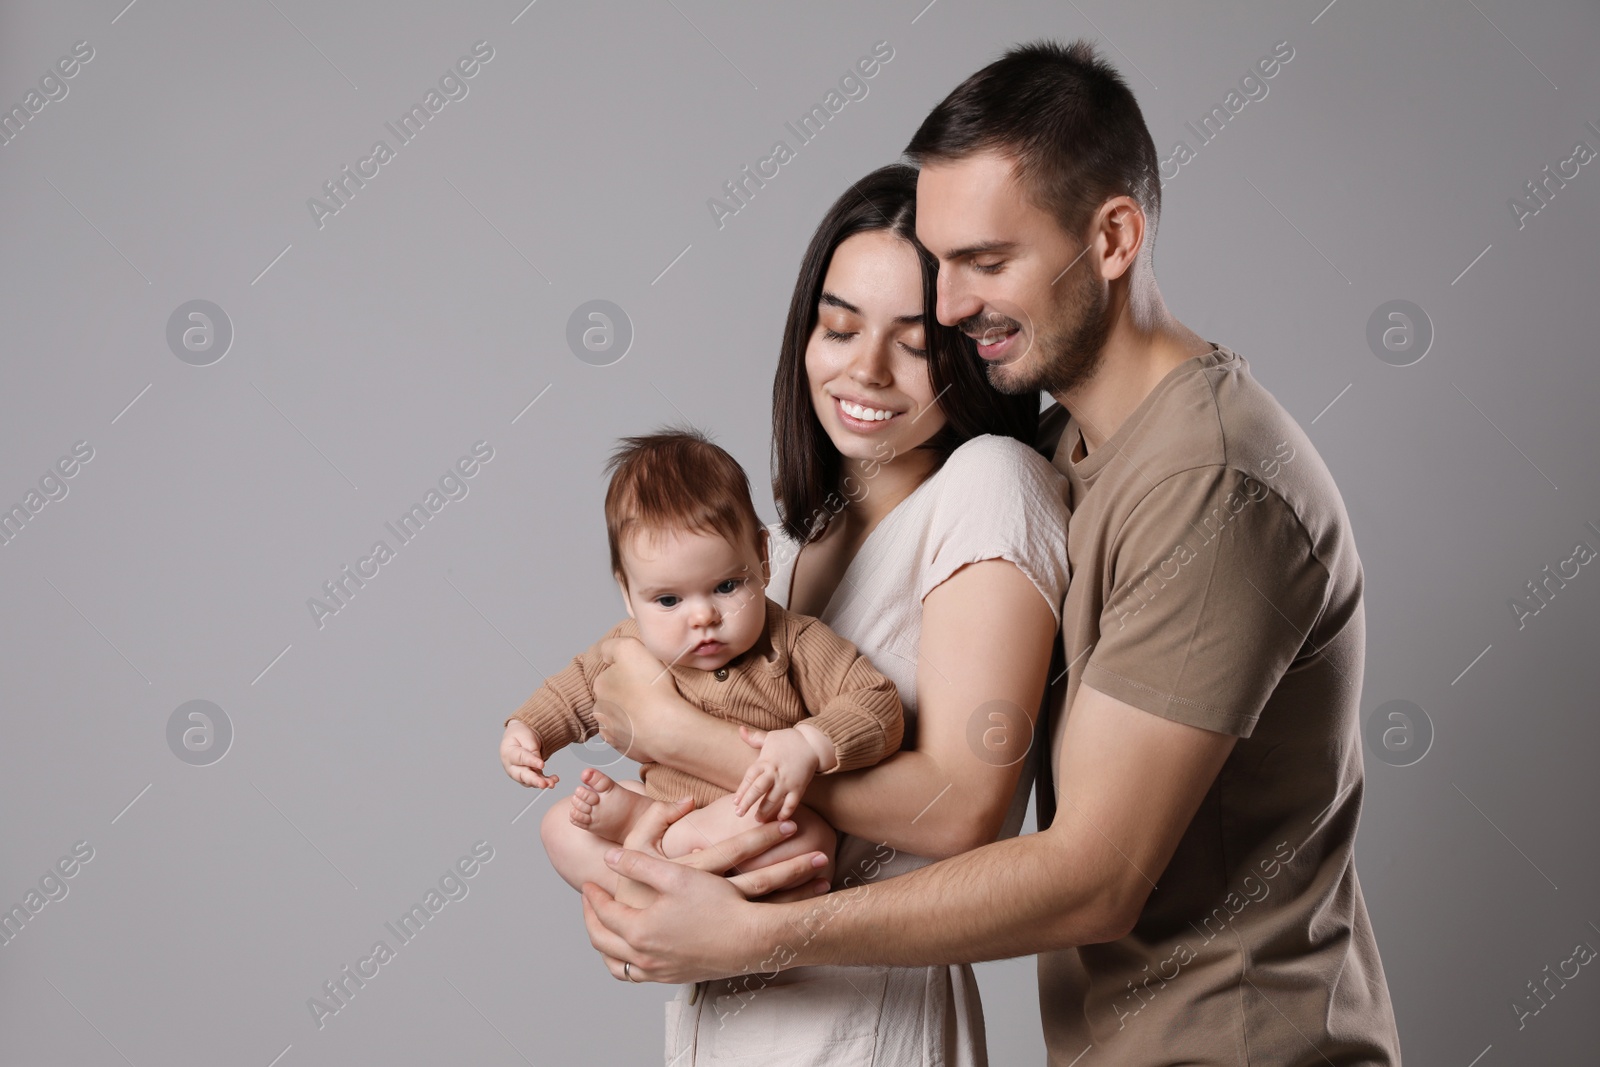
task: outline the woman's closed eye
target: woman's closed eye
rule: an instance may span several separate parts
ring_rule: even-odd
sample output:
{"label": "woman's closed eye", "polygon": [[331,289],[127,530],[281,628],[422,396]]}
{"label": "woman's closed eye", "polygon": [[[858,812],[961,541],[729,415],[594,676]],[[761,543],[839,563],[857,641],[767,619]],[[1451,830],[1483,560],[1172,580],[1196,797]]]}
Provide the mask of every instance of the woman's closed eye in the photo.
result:
{"label": "woman's closed eye", "polygon": [[[824,326],[824,337],[828,340],[838,343],[844,343],[857,335],[857,331],[841,332]],[[914,355],[921,356],[926,356],[927,352],[925,348],[917,348],[903,341],[897,341],[901,348]]]}

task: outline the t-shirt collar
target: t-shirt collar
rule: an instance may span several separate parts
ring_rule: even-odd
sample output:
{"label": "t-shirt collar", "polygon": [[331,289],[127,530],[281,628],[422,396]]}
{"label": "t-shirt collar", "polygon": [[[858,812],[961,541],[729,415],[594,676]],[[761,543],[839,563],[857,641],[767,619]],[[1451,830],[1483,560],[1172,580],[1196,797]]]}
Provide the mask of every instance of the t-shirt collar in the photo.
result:
{"label": "t-shirt collar", "polygon": [[1173,368],[1146,396],[1111,437],[1091,453],[1082,456],[1085,448],[1081,431],[1076,418],[1070,417],[1058,441],[1051,464],[1086,488],[1133,434],[1158,398],[1173,382],[1204,365],[1211,365],[1235,358],[1233,351],[1215,342],[1206,342],[1212,345],[1212,350],[1192,357]]}

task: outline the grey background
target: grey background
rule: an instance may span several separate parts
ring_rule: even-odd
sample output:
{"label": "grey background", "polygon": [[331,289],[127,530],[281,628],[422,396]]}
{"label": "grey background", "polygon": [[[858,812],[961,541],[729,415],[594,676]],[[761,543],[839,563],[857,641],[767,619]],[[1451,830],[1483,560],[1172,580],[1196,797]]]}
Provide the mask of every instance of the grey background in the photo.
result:
{"label": "grey background", "polygon": [[[1282,39],[1295,57],[1167,186],[1155,261],[1169,307],[1203,336],[1233,346],[1310,434],[1343,488],[1366,569],[1369,647],[1363,709],[1409,699],[1432,719],[1433,747],[1409,767],[1370,745],[1358,862],[1409,1063],[1593,1063],[1600,978],[1588,967],[1520,1031],[1512,1005],[1534,978],[1600,937],[1594,828],[1600,568],[1587,567],[1520,630],[1508,602],[1599,524],[1595,283],[1600,162],[1589,164],[1520,230],[1507,201],[1581,139],[1600,150],[1600,14],[1591,2],[1010,3],[737,4],[499,0],[432,4],[116,1],[0,6],[0,105],[9,110],[80,39],[95,56],[0,154],[1,502],[9,509],[80,439],[95,455],[0,554],[4,742],[0,752],[0,904],[14,905],[80,840],[95,854],[0,954],[0,1063],[247,1064],[656,1062],[668,988],[623,988],[587,948],[577,897],[550,871],[536,837],[543,806],[498,769],[499,722],[538,682],[622,614],[606,568],[599,465],[616,436],[686,419],[712,432],[764,484],[775,350],[804,241],[845,183],[894,158],[931,105],[1012,41],[1097,37],[1136,90],[1162,155]],[[480,840],[494,850],[467,888],[319,1031],[305,1003]],[[319,230],[306,204],[481,39],[495,55],[423,132]],[[719,230],[705,202],[771,145],[881,39],[895,56],[792,162]],[[320,630],[305,604],[482,439],[495,457]],[[1031,958],[980,967],[995,1062],[1042,1059]],[[577,359],[564,340],[572,310],[595,298],[622,306],[635,332],[627,357],[604,368]],[[202,368],[178,360],[165,342],[169,315],[195,298],[223,307],[235,332],[226,358]],[[1396,298],[1424,308],[1435,332],[1427,358],[1395,368],[1367,348],[1368,316]],[[169,717],[191,699],[219,705],[234,731],[224,759],[195,767],[168,748]]]}

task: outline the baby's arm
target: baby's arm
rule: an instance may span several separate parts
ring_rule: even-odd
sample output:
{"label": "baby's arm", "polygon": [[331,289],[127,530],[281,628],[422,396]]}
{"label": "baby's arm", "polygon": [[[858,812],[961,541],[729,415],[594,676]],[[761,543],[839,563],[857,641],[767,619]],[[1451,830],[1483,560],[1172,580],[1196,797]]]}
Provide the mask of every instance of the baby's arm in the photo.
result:
{"label": "baby's arm", "polygon": [[904,712],[895,683],[872,666],[854,645],[817,620],[811,620],[796,637],[790,652],[790,675],[810,716],[795,728],[809,727],[824,734],[834,749],[834,761],[822,765],[821,773],[836,773],[875,765],[899,750],[904,734]]}
{"label": "baby's arm", "polygon": [[505,729],[500,748],[502,764],[508,774],[523,785],[548,789],[560,779],[544,775],[544,760],[566,745],[586,741],[599,731],[593,712],[593,682],[606,665],[600,649],[605,640],[620,636],[631,636],[631,619],[615,627],[561,671],[549,677],[504,723]]}

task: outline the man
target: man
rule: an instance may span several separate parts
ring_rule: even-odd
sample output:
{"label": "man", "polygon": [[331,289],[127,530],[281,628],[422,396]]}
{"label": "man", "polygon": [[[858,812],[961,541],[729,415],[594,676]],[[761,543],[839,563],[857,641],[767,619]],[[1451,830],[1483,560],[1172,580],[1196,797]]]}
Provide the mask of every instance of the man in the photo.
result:
{"label": "man", "polygon": [[[1050,758],[1039,783],[1040,832],[986,846],[900,877],[821,898],[840,902],[815,921],[823,902],[749,903],[764,882],[748,873],[739,885],[635,850],[619,852],[613,869],[659,892],[651,905],[633,910],[586,885],[585,910],[591,938],[619,979],[681,981],[738,973],[782,946],[779,964],[951,964],[1038,953],[1041,1009],[1051,1061],[1126,1064],[1396,1065],[1401,1061],[1389,995],[1352,859],[1363,786],[1357,717],[1364,655],[1362,572],[1338,489],[1307,438],[1229,349],[1204,341],[1165,309],[1151,260],[1161,198],[1157,155],[1135,99],[1118,74],[1082,43],[1019,46],[963,83],[928,116],[906,150],[920,166],[917,237],[939,260],[937,318],[974,336],[993,386],[1007,392],[1049,391],[1058,403],[1042,414],[1039,446],[1069,481],[1073,514],[1067,534],[1073,574],[1063,611],[1061,663],[1068,671],[1046,700]],[[736,863],[782,835],[766,826],[723,845]]]}

